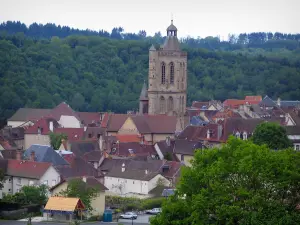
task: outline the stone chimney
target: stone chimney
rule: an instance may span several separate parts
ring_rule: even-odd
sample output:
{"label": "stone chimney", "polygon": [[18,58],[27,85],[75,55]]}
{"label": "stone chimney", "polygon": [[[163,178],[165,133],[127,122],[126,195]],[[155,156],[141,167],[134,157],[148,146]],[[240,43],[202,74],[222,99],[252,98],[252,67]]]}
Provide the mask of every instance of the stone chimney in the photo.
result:
{"label": "stone chimney", "polygon": [[166,142],[167,146],[170,146],[171,145],[170,141],[170,137],[166,137]]}
{"label": "stone chimney", "polygon": [[87,129],[87,126],[84,126],[84,133]]}
{"label": "stone chimney", "polygon": [[21,151],[20,150],[16,150],[16,160],[22,160],[21,157]]}
{"label": "stone chimney", "polygon": [[123,162],[122,167],[122,172],[126,171],[125,170],[125,164]]}
{"label": "stone chimney", "polygon": [[223,128],[222,125],[218,124],[218,139],[220,139],[222,135]]}
{"label": "stone chimney", "polygon": [[207,139],[210,139],[210,135],[211,135],[209,128],[207,131]]}
{"label": "stone chimney", "polygon": [[281,99],[279,97],[277,100],[277,104],[280,108],[281,104]]}
{"label": "stone chimney", "polygon": [[146,176],[148,173],[148,169],[146,169],[145,172]]}
{"label": "stone chimney", "polygon": [[52,133],[54,129],[53,125],[53,121],[49,121],[49,129]]}
{"label": "stone chimney", "polygon": [[30,155],[30,161],[35,161],[35,152],[33,150]]}
{"label": "stone chimney", "polygon": [[86,183],[87,182],[87,178],[88,177],[84,176],[82,177],[82,181]]}
{"label": "stone chimney", "polygon": [[103,136],[104,135],[100,134],[99,141],[99,145],[100,151],[103,151]]}

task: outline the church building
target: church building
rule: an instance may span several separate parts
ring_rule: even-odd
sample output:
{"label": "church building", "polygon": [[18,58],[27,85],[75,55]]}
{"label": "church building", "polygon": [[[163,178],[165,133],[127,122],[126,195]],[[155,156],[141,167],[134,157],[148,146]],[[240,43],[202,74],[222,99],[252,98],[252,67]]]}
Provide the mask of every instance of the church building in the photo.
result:
{"label": "church building", "polygon": [[184,128],[184,117],[186,110],[187,88],[187,53],[182,51],[181,51],[179,42],[177,36],[177,29],[171,20],[171,24],[167,29],[167,36],[164,44],[158,49],[157,49],[152,45],[149,51],[149,63],[148,88],[145,82],[141,92],[139,110],[140,114],[147,114],[152,115],[163,114],[176,116],[178,121],[178,127],[180,130]]}

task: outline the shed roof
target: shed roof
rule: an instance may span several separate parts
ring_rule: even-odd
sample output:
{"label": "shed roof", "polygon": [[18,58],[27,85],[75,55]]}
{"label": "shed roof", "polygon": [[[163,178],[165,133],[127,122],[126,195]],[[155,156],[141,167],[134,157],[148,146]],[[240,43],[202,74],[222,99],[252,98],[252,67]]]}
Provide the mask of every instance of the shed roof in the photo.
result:
{"label": "shed roof", "polygon": [[82,202],[79,198],[75,198],[59,197],[50,197],[44,209],[44,210],[49,211],[57,211],[72,212],[78,209],[80,209],[84,210],[85,208],[84,204]]}

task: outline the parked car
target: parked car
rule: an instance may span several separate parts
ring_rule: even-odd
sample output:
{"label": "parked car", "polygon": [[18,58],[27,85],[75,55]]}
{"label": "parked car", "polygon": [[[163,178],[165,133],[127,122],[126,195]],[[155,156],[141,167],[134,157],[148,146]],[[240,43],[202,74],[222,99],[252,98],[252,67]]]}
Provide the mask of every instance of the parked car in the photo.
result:
{"label": "parked car", "polygon": [[161,213],[161,208],[154,208],[150,210],[146,210],[146,213],[149,214],[154,214],[155,215]]}
{"label": "parked car", "polygon": [[138,217],[136,213],[132,212],[126,212],[125,214],[121,214],[120,217],[120,218],[125,219],[137,219],[137,217]]}

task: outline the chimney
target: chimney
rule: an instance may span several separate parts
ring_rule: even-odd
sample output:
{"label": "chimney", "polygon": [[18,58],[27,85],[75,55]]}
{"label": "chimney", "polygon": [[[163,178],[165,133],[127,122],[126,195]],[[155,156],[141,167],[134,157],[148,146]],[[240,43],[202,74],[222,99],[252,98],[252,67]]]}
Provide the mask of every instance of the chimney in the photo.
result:
{"label": "chimney", "polygon": [[87,129],[87,126],[84,126],[84,133]]}
{"label": "chimney", "polygon": [[210,133],[211,135],[209,128],[207,131],[207,139],[210,139]]}
{"label": "chimney", "polygon": [[166,137],[166,142],[167,146],[170,146],[171,145],[170,141],[170,137],[168,137],[170,136]]}
{"label": "chimney", "polygon": [[86,183],[87,181],[87,180],[86,176],[83,176],[82,179],[82,181]]}
{"label": "chimney", "polygon": [[54,130],[53,125],[53,121],[50,121],[49,124],[49,129],[52,133],[53,132],[53,128]]}
{"label": "chimney", "polygon": [[123,162],[122,167],[122,172],[126,171],[125,170],[125,164]]}
{"label": "chimney", "polygon": [[148,174],[148,170],[146,168],[145,172],[146,176]]}
{"label": "chimney", "polygon": [[220,139],[222,135],[222,131],[223,129],[222,125],[218,124],[218,139]]}
{"label": "chimney", "polygon": [[35,152],[33,150],[30,155],[30,161],[35,161]]}
{"label": "chimney", "polygon": [[21,152],[22,151],[18,150],[16,152],[16,160],[21,160]]}
{"label": "chimney", "polygon": [[280,108],[281,104],[281,99],[279,97],[277,100],[277,104]]}
{"label": "chimney", "polygon": [[140,144],[143,145],[144,143],[144,135],[140,135]]}
{"label": "chimney", "polygon": [[104,135],[100,134],[99,141],[99,145],[100,151],[103,151],[103,136]]}

